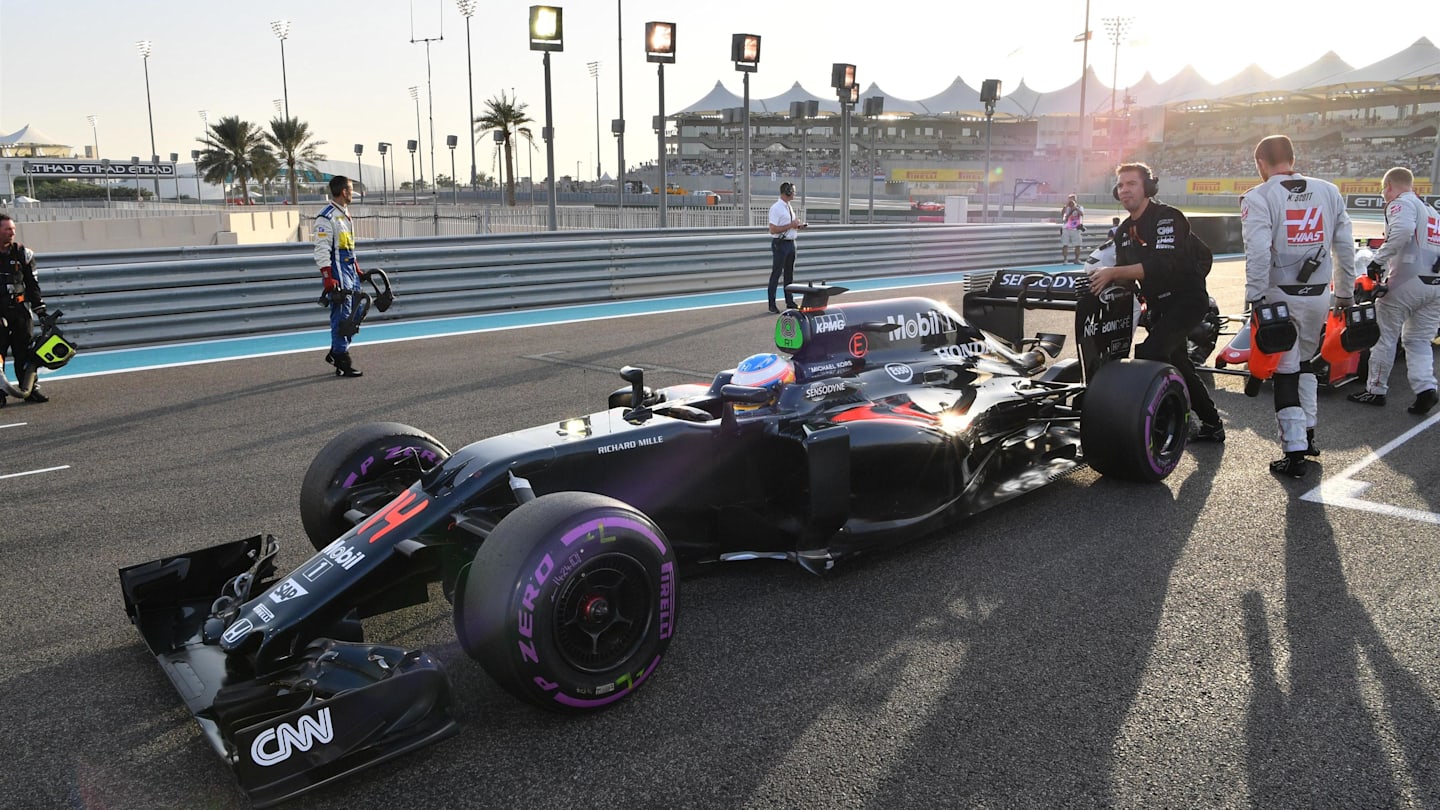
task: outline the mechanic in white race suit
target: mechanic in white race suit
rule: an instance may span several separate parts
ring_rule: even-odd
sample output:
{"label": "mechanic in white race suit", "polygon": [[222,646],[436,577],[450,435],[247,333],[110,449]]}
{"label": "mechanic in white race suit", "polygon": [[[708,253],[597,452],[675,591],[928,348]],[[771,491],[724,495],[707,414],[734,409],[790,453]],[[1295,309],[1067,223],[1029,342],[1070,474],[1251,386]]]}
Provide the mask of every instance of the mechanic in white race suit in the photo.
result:
{"label": "mechanic in white race suit", "polygon": [[328,300],[330,310],[331,348],[324,360],[335,366],[336,376],[358,377],[364,374],[354,366],[348,350],[353,336],[345,334],[342,325],[351,318],[356,296],[348,294],[361,289],[361,279],[355,254],[354,235],[348,207],[353,195],[352,181],[343,176],[334,176],[328,185],[332,202],[326,205],[316,217],[314,225],[314,259],[320,270],[323,285],[322,300]]}
{"label": "mechanic in white race suit", "polygon": [[[1241,198],[1241,219],[1246,258],[1246,302],[1252,312],[1257,304],[1286,302],[1298,333],[1294,346],[1281,356],[1273,377],[1275,407],[1284,457],[1271,463],[1271,471],[1292,477],[1304,477],[1310,465],[1306,455],[1314,453],[1314,431],[1317,424],[1317,379],[1309,364],[1318,347],[1330,306],[1347,306],[1351,303],[1355,278],[1352,225],[1342,196],[1335,184],[1302,175],[1294,169],[1295,156],[1292,141],[1282,134],[1263,137],[1254,151],[1255,162],[1262,182]],[[1331,282],[1337,295],[1329,295]]]}
{"label": "mechanic in white race suit", "polygon": [[1437,403],[1437,384],[1431,340],[1440,326],[1440,212],[1429,206],[1413,192],[1414,173],[1400,166],[1385,173],[1383,194],[1387,202],[1385,242],[1374,254],[1366,272],[1389,289],[1376,302],[1376,314],[1381,336],[1371,352],[1366,390],[1348,396],[1350,401],[1379,406],[1385,405],[1389,379],[1394,363],[1397,343],[1404,345],[1409,383],[1416,397],[1408,412],[1425,416]]}

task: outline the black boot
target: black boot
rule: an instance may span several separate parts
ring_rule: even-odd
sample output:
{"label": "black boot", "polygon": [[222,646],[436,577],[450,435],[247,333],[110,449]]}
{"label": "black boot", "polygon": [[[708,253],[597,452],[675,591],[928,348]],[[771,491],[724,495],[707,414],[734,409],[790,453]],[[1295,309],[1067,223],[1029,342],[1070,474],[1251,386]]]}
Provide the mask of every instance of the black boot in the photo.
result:
{"label": "black boot", "polygon": [[358,377],[363,376],[363,372],[355,367],[348,353],[341,353],[326,356],[335,366],[335,372],[336,376],[347,377]]}
{"label": "black boot", "polygon": [[1287,451],[1284,457],[1269,464],[1272,472],[1294,478],[1301,478],[1305,476],[1313,463],[1307,459],[1304,451]]}

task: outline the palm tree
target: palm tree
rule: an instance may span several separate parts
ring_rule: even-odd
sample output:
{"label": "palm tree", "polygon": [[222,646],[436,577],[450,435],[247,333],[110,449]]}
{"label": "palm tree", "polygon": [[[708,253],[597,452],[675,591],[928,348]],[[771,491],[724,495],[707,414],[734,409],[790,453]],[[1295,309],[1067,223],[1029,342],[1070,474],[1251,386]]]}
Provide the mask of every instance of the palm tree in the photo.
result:
{"label": "palm tree", "polygon": [[289,198],[292,204],[298,204],[298,170],[317,171],[316,162],[325,158],[317,149],[327,142],[312,139],[307,124],[294,118],[277,118],[270,120],[271,131],[264,134],[264,139],[274,151],[279,163],[286,166],[290,189]]}
{"label": "palm tree", "polygon": [[265,142],[261,131],[253,124],[241,120],[236,116],[227,116],[210,125],[205,137],[199,140],[204,146],[196,165],[206,182],[224,187],[227,180],[232,176],[239,180],[243,200],[248,201],[248,183],[250,178],[260,174],[275,161]]}
{"label": "palm tree", "polygon": [[502,90],[499,97],[487,100],[485,113],[474,121],[476,138],[486,132],[496,132],[501,133],[500,141],[504,149],[504,168],[507,191],[507,205],[516,206],[515,193],[514,146],[513,141],[518,129],[532,122],[526,113],[528,105],[518,102],[512,97],[508,98]]}

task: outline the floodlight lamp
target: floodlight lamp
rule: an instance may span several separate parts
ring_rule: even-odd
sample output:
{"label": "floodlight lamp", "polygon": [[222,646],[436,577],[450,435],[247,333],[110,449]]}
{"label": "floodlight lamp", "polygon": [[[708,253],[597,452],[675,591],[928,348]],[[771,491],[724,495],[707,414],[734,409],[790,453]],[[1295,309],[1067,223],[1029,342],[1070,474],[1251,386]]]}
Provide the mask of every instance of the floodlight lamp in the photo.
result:
{"label": "floodlight lamp", "polygon": [[354,153],[358,156],[362,155],[364,149],[363,144],[358,143],[354,145]]}
{"label": "floodlight lamp", "polygon": [[831,86],[837,90],[848,89],[856,84],[856,70],[855,65],[843,63],[832,63],[832,81]]}
{"label": "floodlight lamp", "polygon": [[410,86],[408,90],[412,100],[418,100],[418,86]]}
{"label": "floodlight lamp", "polygon": [[477,10],[478,0],[457,0],[457,5],[460,12],[467,18],[472,17]]}
{"label": "floodlight lamp", "polygon": [[198,160],[201,154],[199,150],[192,150],[191,154],[192,160]]}
{"label": "floodlight lamp", "polygon": [[529,19],[530,51],[563,51],[563,20],[561,8],[549,6],[531,6]]}
{"label": "floodlight lamp", "polygon": [[452,149],[456,148],[458,141],[458,136],[452,135],[447,135],[446,140],[447,146]]}
{"label": "floodlight lamp", "polygon": [[178,153],[170,153],[169,158],[170,162],[177,162],[179,158]]}
{"label": "floodlight lamp", "polygon": [[647,22],[645,39],[646,47],[646,60],[651,63],[670,64],[675,63],[676,49],[676,25],[672,22]]}
{"label": "floodlight lamp", "polygon": [[390,143],[386,142],[379,142],[377,145],[378,153],[383,156],[387,154],[391,145]]}
{"label": "floodlight lamp", "polygon": [[731,57],[737,71],[746,72],[757,72],[760,59],[761,36],[752,34],[733,34],[732,39]]}
{"label": "floodlight lamp", "polygon": [[137,41],[136,45],[137,49],[142,56],[143,57],[148,58],[152,51],[152,42],[148,40]]}
{"label": "floodlight lamp", "polygon": [[416,140],[410,139],[412,140],[407,140],[407,150],[413,154],[416,150],[418,145]]}
{"label": "floodlight lamp", "polygon": [[273,33],[282,41],[288,38],[291,26],[291,21],[287,19],[273,20],[270,24]]}

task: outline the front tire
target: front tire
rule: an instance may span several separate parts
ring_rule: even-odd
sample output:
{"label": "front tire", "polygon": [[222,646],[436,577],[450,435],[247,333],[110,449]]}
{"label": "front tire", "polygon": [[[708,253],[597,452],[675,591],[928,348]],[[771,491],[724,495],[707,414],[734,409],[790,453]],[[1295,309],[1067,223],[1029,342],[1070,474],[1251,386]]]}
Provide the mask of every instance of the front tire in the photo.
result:
{"label": "front tire", "polygon": [[1134,481],[1155,482],[1166,478],[1178,464],[1187,442],[1190,404],[1184,380],[1174,367],[1160,362],[1140,360],[1120,360],[1107,363],[1100,370],[1084,395],[1081,429],[1082,447],[1087,464],[1103,475]]}
{"label": "front tire", "polygon": [[654,672],[670,642],[677,615],[677,572],[673,548],[656,525],[637,510],[613,498],[585,492],[559,492],[537,498],[509,513],[483,542],[469,570],[455,609],[457,633],[462,645],[502,687],[524,701],[561,713],[581,713],[602,709],[628,696]]}
{"label": "front tire", "polygon": [[430,434],[402,423],[379,422],[360,424],[341,433],[323,447],[310,465],[302,482],[300,504],[302,523],[312,546],[320,551],[354,525],[345,515],[352,509],[368,514],[375,512],[418,480],[422,473],[450,457],[450,451]]}

